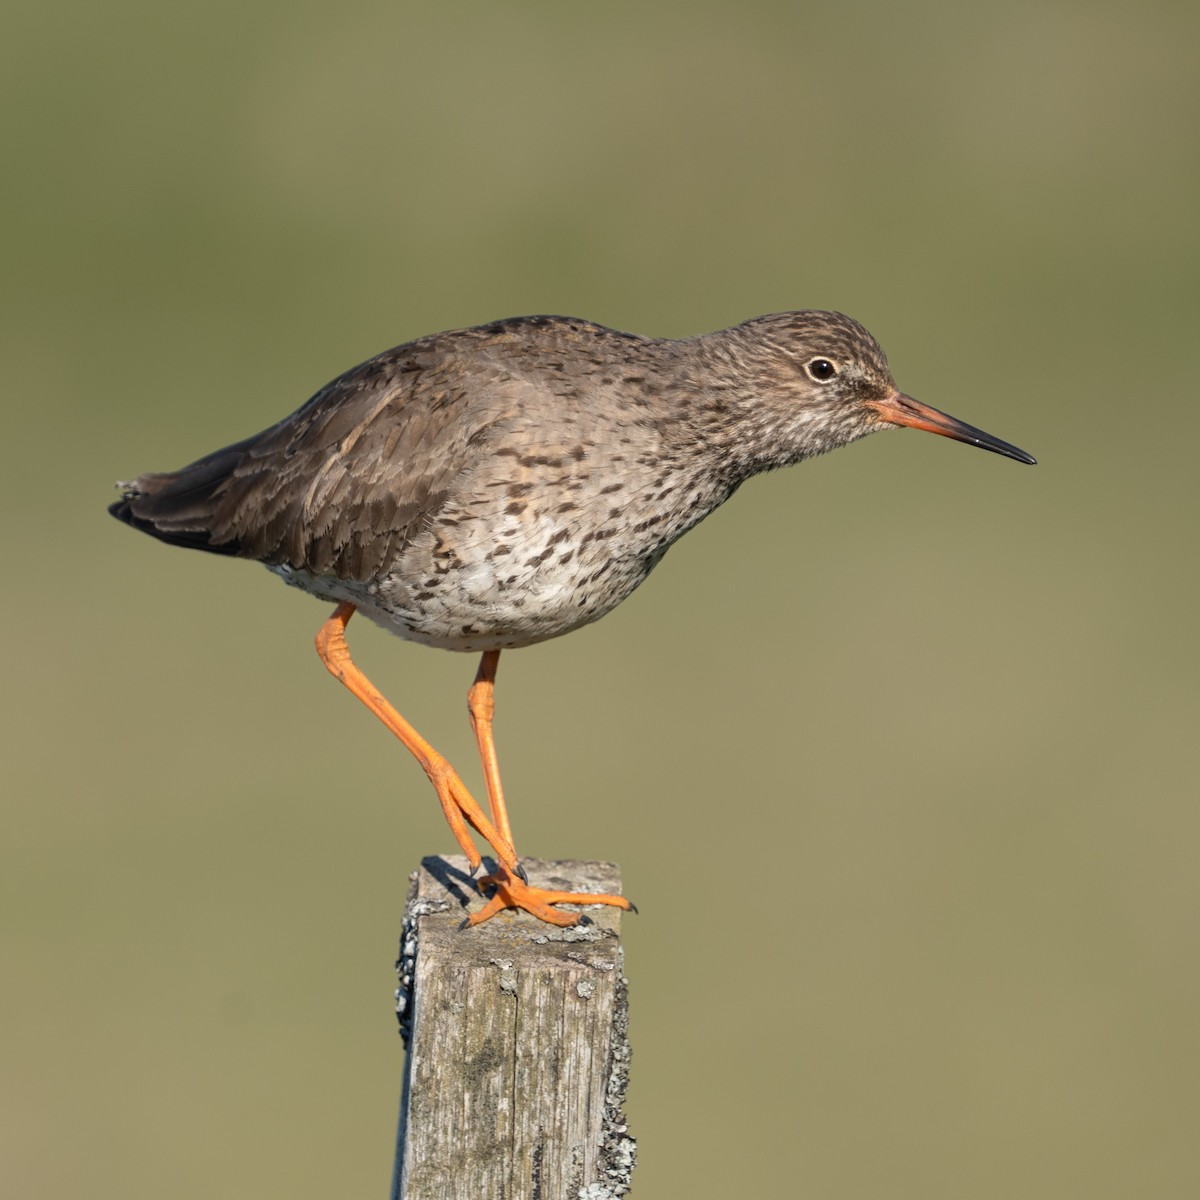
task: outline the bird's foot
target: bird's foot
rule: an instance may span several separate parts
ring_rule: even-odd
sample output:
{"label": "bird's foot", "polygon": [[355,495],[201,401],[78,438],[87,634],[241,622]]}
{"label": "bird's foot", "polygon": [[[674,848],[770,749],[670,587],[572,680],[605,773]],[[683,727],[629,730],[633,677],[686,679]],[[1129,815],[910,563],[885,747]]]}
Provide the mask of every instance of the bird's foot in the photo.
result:
{"label": "bird's foot", "polygon": [[507,908],[522,910],[547,923],[563,927],[587,923],[585,914],[559,911],[553,905],[564,903],[581,905],[604,904],[632,911],[637,911],[627,898],[619,895],[564,892],[533,886],[501,868],[495,872],[476,881],[478,888],[491,887],[494,891],[485,906],[464,921],[463,927],[479,925]]}

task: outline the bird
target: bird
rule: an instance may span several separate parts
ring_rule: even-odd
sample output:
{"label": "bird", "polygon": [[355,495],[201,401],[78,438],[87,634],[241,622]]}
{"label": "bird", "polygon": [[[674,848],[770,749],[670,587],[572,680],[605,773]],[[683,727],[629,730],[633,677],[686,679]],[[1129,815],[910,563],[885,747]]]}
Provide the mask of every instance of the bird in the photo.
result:
{"label": "bird", "polygon": [[[713,333],[676,339],[637,336],[577,318],[543,315],[510,318],[418,338],[385,351],[339,375],[279,423],[172,472],[144,474],[117,485],[121,497],[108,509],[117,519],[167,544],[260,562],[285,582],[335,606],[315,639],[324,666],[392,731],[423,767],[486,903],[463,923],[474,926],[512,908],[562,927],[582,918],[558,905],[633,907],[623,895],[560,892],[531,885],[517,855],[492,734],[499,654],[566,634],[605,616],[641,584],[677,540],[760,472],[795,464],[880,430],[907,427],[931,432],[1033,465],[1031,454],[899,392],[881,346],[859,322],[836,311],[804,310],[764,315]],[[481,655],[467,701],[489,804],[486,814],[453,768],[379,692],[350,656],[345,627],[357,611],[400,638],[432,647]],[[486,869],[471,830],[489,847],[495,863]]]}

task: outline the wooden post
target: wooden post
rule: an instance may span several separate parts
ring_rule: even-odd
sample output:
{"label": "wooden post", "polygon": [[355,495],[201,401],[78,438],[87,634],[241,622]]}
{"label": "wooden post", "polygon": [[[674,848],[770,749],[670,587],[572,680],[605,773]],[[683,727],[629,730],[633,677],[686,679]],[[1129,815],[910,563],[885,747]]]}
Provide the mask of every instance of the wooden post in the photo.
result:
{"label": "wooden post", "polygon": [[[392,1200],[455,1200],[502,1197],[506,1200],[614,1200],[627,1192],[636,1151],[622,1112],[630,1059],[619,910],[606,905],[586,908],[589,925],[565,929],[547,925],[525,914],[503,913],[475,929],[459,930],[465,915],[483,904],[468,875],[465,857],[424,858],[410,890],[398,971],[401,979],[397,1007],[407,1051]],[[615,864],[522,860],[532,883],[563,890],[620,893],[620,874]]]}

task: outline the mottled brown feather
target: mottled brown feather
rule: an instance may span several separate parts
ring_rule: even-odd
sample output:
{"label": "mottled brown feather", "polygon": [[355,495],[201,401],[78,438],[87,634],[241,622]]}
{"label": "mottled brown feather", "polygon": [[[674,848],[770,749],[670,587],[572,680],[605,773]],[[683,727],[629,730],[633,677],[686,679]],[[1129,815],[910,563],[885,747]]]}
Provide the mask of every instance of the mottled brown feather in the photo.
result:
{"label": "mottled brown feather", "polygon": [[[141,475],[111,509],[118,518],[167,542],[261,561],[288,581],[326,599],[348,600],[401,636],[459,650],[527,645],[601,617],[639,585],[671,544],[755,473],[800,461],[891,424],[878,405],[897,394],[883,352],[862,325],[838,313],[800,312],[768,315],[710,335],[677,341],[639,337],[568,317],[524,317],[433,335],[386,351],[339,376],[294,413],[260,434],[206,456],[176,473]],[[807,368],[816,355],[836,360],[834,376],[818,381]],[[977,443],[1019,458],[1021,452],[964,426]]]}

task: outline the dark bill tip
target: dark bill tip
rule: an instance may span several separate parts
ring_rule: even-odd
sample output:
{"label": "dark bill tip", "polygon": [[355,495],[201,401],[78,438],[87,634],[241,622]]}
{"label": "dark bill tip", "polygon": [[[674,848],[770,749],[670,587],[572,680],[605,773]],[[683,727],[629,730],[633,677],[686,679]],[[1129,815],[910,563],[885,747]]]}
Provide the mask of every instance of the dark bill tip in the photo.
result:
{"label": "dark bill tip", "polygon": [[1036,465],[1036,458],[1013,445],[899,392],[894,392],[882,400],[872,402],[872,406],[887,423],[895,425],[923,430],[979,447],[1029,465]]}

